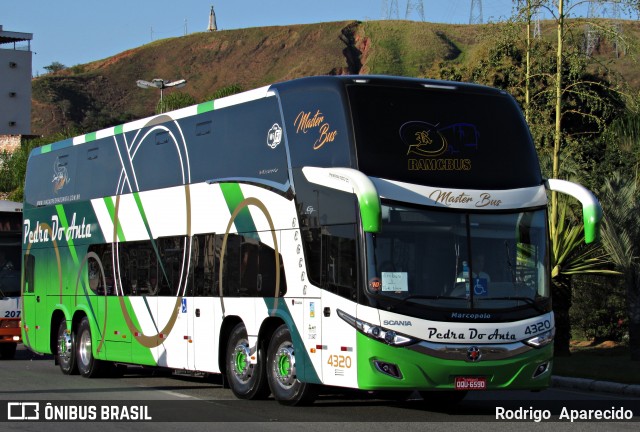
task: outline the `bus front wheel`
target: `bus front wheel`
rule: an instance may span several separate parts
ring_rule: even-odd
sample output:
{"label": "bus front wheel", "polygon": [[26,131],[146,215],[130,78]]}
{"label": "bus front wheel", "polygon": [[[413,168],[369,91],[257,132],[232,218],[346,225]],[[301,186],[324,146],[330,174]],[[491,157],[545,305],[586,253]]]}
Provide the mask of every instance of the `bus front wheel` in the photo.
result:
{"label": "bus front wheel", "polygon": [[89,321],[87,317],[83,317],[78,328],[76,344],[76,358],[78,370],[83,377],[90,378],[96,377],[101,375],[104,368],[104,362],[93,357],[91,331]]}
{"label": "bus front wheel", "polygon": [[316,388],[313,384],[301,382],[297,379],[296,362],[296,354],[290,332],[286,325],[281,325],[275,332],[270,342],[268,351],[267,364],[267,376],[270,388],[275,399],[281,404],[291,406],[307,404],[314,401],[316,394]]}
{"label": "bus front wheel", "polygon": [[[262,350],[258,349],[255,353],[251,353],[246,329],[244,323],[239,323],[233,329],[230,336],[227,347],[227,356],[226,373],[228,382],[231,389],[235,396],[241,399],[266,399],[269,395],[269,388],[265,378],[263,358]],[[253,363],[250,358],[254,355],[257,357],[257,362]]]}
{"label": "bus front wheel", "polygon": [[65,319],[62,319],[59,324],[57,336],[56,359],[62,373],[66,375],[78,374],[76,362],[76,357],[75,336],[73,332],[67,330],[67,323]]}

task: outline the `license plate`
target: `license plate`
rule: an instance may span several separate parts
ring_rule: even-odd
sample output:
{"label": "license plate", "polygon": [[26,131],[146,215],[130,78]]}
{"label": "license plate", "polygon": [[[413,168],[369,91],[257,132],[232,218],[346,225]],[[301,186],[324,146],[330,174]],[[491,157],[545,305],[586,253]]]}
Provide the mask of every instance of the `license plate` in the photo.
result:
{"label": "license plate", "polygon": [[455,377],[455,390],[486,390],[486,377]]}

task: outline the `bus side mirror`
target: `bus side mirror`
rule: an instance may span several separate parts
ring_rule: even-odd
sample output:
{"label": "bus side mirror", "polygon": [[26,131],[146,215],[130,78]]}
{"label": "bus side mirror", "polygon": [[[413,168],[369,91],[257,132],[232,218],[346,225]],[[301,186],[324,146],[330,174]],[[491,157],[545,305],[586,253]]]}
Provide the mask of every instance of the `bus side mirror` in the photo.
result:
{"label": "bus side mirror", "polygon": [[545,186],[547,190],[564,193],[578,199],[582,204],[584,225],[585,243],[589,244],[600,240],[600,224],[603,214],[602,208],[598,200],[592,192],[586,188],[578,184],[564,180],[554,179],[546,179]]}

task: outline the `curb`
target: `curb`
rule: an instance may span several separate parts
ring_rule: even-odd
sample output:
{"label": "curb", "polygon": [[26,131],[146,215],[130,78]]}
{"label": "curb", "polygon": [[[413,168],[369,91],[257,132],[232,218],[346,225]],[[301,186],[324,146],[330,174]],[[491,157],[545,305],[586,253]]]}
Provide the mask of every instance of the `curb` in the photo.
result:
{"label": "curb", "polygon": [[602,381],[590,379],[555,376],[552,376],[551,381],[551,385],[554,387],[561,387],[600,392],[612,393],[630,396],[640,396],[640,385],[616,383],[617,382]]}

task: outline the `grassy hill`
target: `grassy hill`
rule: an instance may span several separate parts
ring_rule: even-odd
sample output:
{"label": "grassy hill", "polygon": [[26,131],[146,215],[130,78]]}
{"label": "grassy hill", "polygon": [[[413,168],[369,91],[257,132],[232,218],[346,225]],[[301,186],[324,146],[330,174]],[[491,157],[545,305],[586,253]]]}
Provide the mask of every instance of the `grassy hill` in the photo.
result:
{"label": "grassy hill", "polygon": [[[159,97],[157,91],[138,89],[135,80],[159,78],[170,80],[184,78],[189,82],[182,91],[189,93],[199,102],[209,99],[217,89],[234,84],[249,89],[279,81],[305,76],[328,74],[383,74],[438,78],[438,66],[443,63],[457,65],[471,64],[486,53],[491,43],[486,34],[496,30],[495,25],[451,25],[404,21],[372,21],[366,22],[347,21],[294,26],[253,28],[196,34],[161,40],[88,64],[74,66],[54,74],[45,75],[33,80],[33,100],[32,129],[35,134],[47,135],[69,128],[76,128],[86,131],[121,123],[152,114]],[[640,73],[630,54],[613,59],[610,44],[601,44],[600,57],[610,63],[635,89],[640,88]],[[640,32],[638,22],[623,22],[624,34],[635,39]]]}

